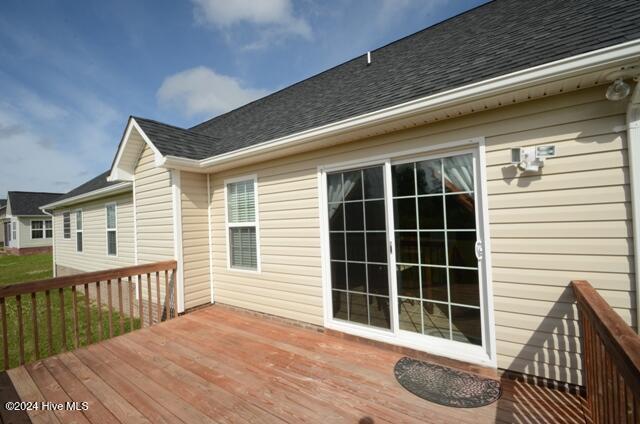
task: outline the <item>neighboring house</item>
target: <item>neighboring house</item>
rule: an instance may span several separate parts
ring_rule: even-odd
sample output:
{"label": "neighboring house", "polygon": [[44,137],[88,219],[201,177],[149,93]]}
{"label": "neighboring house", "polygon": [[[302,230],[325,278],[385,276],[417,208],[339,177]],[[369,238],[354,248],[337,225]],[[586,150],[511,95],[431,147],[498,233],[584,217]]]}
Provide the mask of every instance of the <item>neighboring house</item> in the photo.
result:
{"label": "neighboring house", "polygon": [[0,199],[0,244],[1,246],[5,246],[7,242],[6,241],[5,236],[6,232],[5,231],[5,227],[4,218],[6,214],[6,206],[7,200],[5,199]]}
{"label": "neighboring house", "polygon": [[17,255],[25,255],[39,253],[50,252],[52,248],[53,236],[52,221],[51,216],[43,212],[38,206],[54,201],[62,193],[54,193],[9,191],[4,212],[0,209],[0,220],[5,232],[4,239],[7,252]]}
{"label": "neighboring house", "polygon": [[[568,285],[571,279],[588,279],[627,322],[637,329],[637,259],[640,206],[640,155],[628,151],[640,142],[640,90],[634,80],[640,73],[640,2],[564,1],[528,2],[508,0],[492,2],[364,55],[187,130],[136,116],[129,119],[108,177],[44,207],[53,210],[57,271],[74,272],[173,258],[179,260],[178,299],[181,310],[218,302],[487,366],[496,367],[575,384],[583,384],[577,311]],[[537,171],[535,159],[524,172],[512,154],[533,146],[554,146],[555,154]]]}

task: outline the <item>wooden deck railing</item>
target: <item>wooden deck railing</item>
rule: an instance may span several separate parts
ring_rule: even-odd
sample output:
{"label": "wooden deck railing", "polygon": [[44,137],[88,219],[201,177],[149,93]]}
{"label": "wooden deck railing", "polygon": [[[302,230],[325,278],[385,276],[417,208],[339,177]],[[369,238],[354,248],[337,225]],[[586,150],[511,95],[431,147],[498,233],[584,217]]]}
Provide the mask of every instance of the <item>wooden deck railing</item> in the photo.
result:
{"label": "wooden deck railing", "polygon": [[[177,316],[177,288],[175,283],[177,264],[175,260],[161,262],[67,276],[10,285],[0,287],[0,315],[2,339],[2,364],[5,369],[60,352],[98,341]],[[25,320],[31,321],[26,326]]]}
{"label": "wooden deck railing", "polygon": [[583,367],[586,377],[586,392],[591,414],[595,423],[640,423],[640,338],[609,305],[587,281],[572,281],[571,285],[577,300],[583,335]]}

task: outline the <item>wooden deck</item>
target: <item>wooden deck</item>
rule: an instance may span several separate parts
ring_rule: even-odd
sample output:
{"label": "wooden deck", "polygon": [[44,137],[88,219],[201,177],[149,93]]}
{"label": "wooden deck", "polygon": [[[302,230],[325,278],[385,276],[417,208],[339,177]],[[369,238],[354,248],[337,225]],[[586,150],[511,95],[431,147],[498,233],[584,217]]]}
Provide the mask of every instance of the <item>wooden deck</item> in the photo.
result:
{"label": "wooden deck", "polygon": [[[26,401],[89,402],[85,412],[35,411],[28,413],[33,422],[122,423],[149,422],[155,423],[172,422],[198,423],[215,422],[323,422],[379,423],[423,422],[434,423],[553,422],[586,423],[581,398],[558,391],[503,379],[503,396],[498,402],[482,408],[460,409],[445,407],[418,398],[401,387],[393,377],[393,365],[404,354],[348,338],[298,327],[218,306],[212,306],[164,323],[10,370],[8,374],[20,398]],[[3,418],[11,417],[3,410]]]}

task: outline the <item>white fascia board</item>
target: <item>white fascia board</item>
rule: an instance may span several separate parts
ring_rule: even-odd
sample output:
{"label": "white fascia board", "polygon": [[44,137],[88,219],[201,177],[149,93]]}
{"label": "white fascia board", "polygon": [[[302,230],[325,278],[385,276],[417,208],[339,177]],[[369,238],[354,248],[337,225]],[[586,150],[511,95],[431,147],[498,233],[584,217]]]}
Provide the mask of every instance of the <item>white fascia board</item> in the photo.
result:
{"label": "white fascia board", "polygon": [[66,206],[85,201],[98,199],[104,197],[132,190],[132,183],[128,182],[124,182],[107,187],[85,193],[56,202],[51,203],[40,207],[40,209],[44,211]]}
{"label": "white fascia board", "polygon": [[162,166],[164,162],[164,157],[141,128],[132,116],[130,119],[121,142],[113,165],[110,173],[106,181],[116,181],[120,180],[133,181],[133,173],[123,170],[120,165],[124,151],[125,151],[130,137],[131,131],[135,128],[148,146],[150,147],[154,154],[154,161],[156,166]]}
{"label": "white fascia board", "polygon": [[397,120],[415,115],[461,104],[486,97],[493,96],[598,70],[608,66],[615,66],[640,57],[640,39],[638,39],[526,69],[453,89],[418,99],[298,133],[201,160],[196,160],[166,155],[157,165],[169,168],[200,170],[210,170],[217,166],[236,160],[298,144],[342,134],[369,126]]}

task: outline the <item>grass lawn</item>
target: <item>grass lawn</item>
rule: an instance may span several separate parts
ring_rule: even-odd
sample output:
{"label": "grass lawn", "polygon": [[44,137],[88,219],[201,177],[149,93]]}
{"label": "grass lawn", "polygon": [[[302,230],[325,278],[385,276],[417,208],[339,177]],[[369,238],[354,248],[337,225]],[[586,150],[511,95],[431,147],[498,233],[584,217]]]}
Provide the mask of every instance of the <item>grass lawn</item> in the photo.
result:
{"label": "grass lawn", "polygon": [[[52,277],[52,254],[42,254],[27,256],[0,256],[0,285],[4,285],[48,278]],[[73,322],[72,290],[68,288],[63,291],[64,305],[64,326],[66,333],[66,347],[62,342],[62,322],[59,291],[55,289],[50,295],[51,305],[52,347],[54,353],[74,349],[74,327]],[[85,301],[83,293],[83,287],[78,287],[77,293],[79,340],[79,346],[83,346],[96,341],[98,332],[98,304],[92,301],[89,308],[91,320],[91,341],[88,340]],[[15,297],[6,300],[10,366],[6,368],[16,367],[19,363],[18,322],[18,305]],[[24,337],[25,362],[29,362],[35,360],[33,312],[31,295],[23,295],[21,300]],[[38,325],[38,336],[40,357],[45,357],[49,355],[49,346],[47,333],[46,302],[45,292],[36,294],[36,314]],[[102,311],[103,329],[102,333],[103,339],[109,337],[109,329],[107,309],[104,305]],[[116,311],[112,316],[114,335],[120,334],[119,315]],[[125,322],[125,332],[131,331],[130,321],[124,316]],[[140,319],[134,319],[134,328],[140,328]],[[114,309],[117,309],[117,301],[114,296]],[[0,350],[0,361],[2,355]]]}

